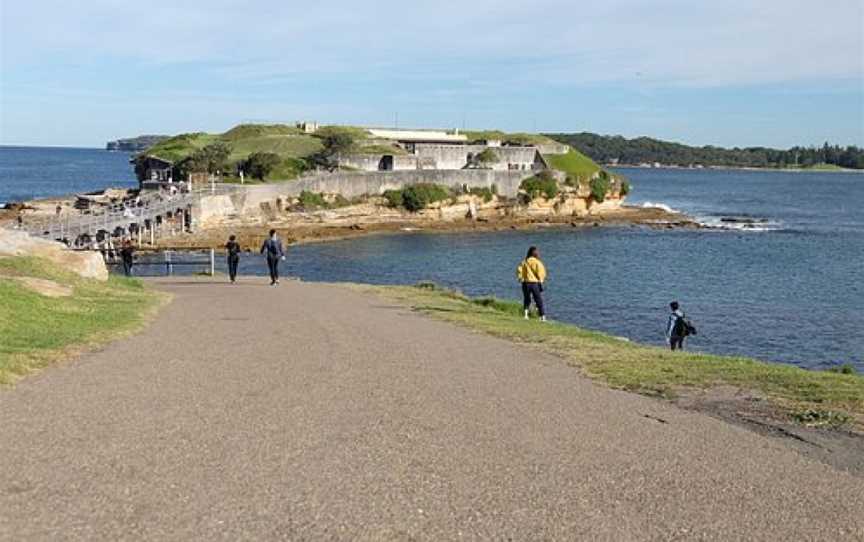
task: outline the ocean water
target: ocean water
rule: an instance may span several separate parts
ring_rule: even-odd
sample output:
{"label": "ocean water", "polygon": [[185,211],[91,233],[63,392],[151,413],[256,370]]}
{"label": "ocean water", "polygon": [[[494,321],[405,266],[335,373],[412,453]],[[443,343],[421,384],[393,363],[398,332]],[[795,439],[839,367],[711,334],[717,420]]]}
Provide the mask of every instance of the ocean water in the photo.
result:
{"label": "ocean water", "polygon": [[[349,281],[382,284],[409,284],[429,280],[476,295],[518,298],[520,293],[514,270],[530,244],[539,246],[550,273],[546,295],[550,317],[646,343],[662,345],[669,300],[679,300],[700,333],[689,341],[689,349],[722,354],[735,354],[819,369],[850,362],[864,372],[864,199],[864,174],[624,169],[634,188],[629,205],[664,205],[688,213],[716,230],[655,230],[643,227],[557,228],[542,231],[469,234],[409,233],[293,247],[282,273],[313,281]],[[0,202],[134,185],[127,154],[85,149],[35,149],[0,147]],[[241,273],[266,276],[266,266],[260,256],[248,254],[241,258]],[[137,272],[160,275],[165,267],[140,265]],[[177,268],[177,272],[200,271],[195,267]]]}
{"label": "ocean water", "polygon": [[19,201],[95,191],[110,187],[137,187],[137,182],[129,162],[130,154],[121,152],[112,152],[96,149],[27,147],[0,146],[0,204]]}

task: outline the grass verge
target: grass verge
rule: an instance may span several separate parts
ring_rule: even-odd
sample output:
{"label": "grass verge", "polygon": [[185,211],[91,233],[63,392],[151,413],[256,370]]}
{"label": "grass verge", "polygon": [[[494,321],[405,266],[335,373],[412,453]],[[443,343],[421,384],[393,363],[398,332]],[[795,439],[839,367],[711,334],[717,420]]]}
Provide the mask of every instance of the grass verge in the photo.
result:
{"label": "grass verge", "polygon": [[591,377],[604,381],[612,387],[655,396],[674,398],[680,391],[728,386],[759,392],[788,416],[790,421],[811,425],[823,418],[832,422],[821,425],[856,425],[860,429],[864,420],[864,377],[858,375],[806,370],[778,363],[771,363],[740,357],[731,357],[685,352],[672,352],[666,349],[632,343],[601,333],[584,330],[572,325],[554,322],[542,323],[534,319],[527,322],[521,317],[521,303],[491,298],[471,299],[457,292],[448,291],[427,283],[411,287],[352,286],[362,290],[374,292],[424,313],[491,335],[537,346],[542,350],[559,355]]}
{"label": "grass verge", "polygon": [[[4,257],[0,259],[0,367],[0,384],[10,384],[21,377],[61,359],[77,351],[95,346],[140,329],[167,299],[165,295],[148,290],[140,280],[113,276],[106,282],[84,279],[72,273],[55,268],[48,262],[36,258]],[[65,297],[47,297],[24,286],[14,277],[31,277],[49,280],[71,288],[72,295]]]}

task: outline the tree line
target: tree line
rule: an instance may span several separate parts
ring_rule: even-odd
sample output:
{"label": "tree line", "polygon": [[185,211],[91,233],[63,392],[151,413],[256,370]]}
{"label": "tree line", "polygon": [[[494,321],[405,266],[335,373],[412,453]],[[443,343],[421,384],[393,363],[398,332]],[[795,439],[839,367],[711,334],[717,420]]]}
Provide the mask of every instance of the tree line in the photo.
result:
{"label": "tree line", "polygon": [[864,149],[854,146],[844,147],[827,143],[820,147],[809,147],[797,146],[786,150],[763,147],[729,148],[710,146],[696,147],[644,137],[629,139],[619,136],[605,136],[587,132],[568,134],[544,134],[557,141],[570,145],[599,163],[641,164],[658,162],[667,165],[689,166],[693,165],[714,166],[783,168],[784,167],[809,167],[822,164],[854,169],[864,169]]}

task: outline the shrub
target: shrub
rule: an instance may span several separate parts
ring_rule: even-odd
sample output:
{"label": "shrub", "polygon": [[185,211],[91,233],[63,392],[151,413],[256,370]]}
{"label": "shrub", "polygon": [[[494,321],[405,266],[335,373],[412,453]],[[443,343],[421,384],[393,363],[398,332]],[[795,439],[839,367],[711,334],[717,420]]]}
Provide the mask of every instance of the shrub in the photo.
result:
{"label": "shrub", "polygon": [[299,197],[299,204],[305,209],[316,209],[326,207],[327,204],[322,194],[304,190],[301,193]]}
{"label": "shrub", "polygon": [[342,194],[337,194],[332,202],[328,206],[331,208],[337,208],[349,206],[353,204],[353,201],[346,198]]}
{"label": "shrub", "polygon": [[845,363],[845,364],[834,366],[827,369],[830,373],[831,372],[842,374],[857,374],[856,368],[850,363]]}
{"label": "shrub", "polygon": [[480,165],[485,165],[497,163],[499,160],[499,156],[493,149],[487,148],[473,157],[473,163]]}
{"label": "shrub", "polygon": [[383,197],[387,200],[389,207],[397,208],[403,206],[403,192],[400,188],[399,190],[388,190],[383,193]]}
{"label": "shrub", "polygon": [[621,183],[620,194],[622,197],[628,195],[631,191],[631,186],[629,182],[625,180],[622,180]]}
{"label": "shrub", "polygon": [[494,194],[491,188],[485,187],[477,187],[469,189],[469,194],[477,196],[483,198],[484,202],[489,202],[494,198]]}
{"label": "shrub", "polygon": [[532,177],[526,179],[521,182],[520,187],[527,195],[529,201],[541,193],[548,199],[552,199],[557,195],[559,190],[557,180],[550,173],[543,171]]}
{"label": "shrub", "polygon": [[579,183],[579,181],[578,177],[574,175],[568,174],[566,177],[564,184],[567,186],[572,187],[578,187]]}
{"label": "shrub", "polygon": [[274,170],[281,162],[281,158],[276,153],[262,152],[256,152],[249,155],[242,165],[242,169],[251,176],[257,179],[262,180]]}
{"label": "shrub", "polygon": [[602,174],[606,172],[601,172],[601,175],[591,180],[590,184],[591,196],[596,202],[601,203],[604,201],[610,185],[608,177]]}
{"label": "shrub", "polygon": [[406,209],[412,212],[416,212],[425,208],[431,203],[447,199],[451,196],[450,190],[444,186],[426,183],[420,183],[405,187],[402,191],[402,206]]}

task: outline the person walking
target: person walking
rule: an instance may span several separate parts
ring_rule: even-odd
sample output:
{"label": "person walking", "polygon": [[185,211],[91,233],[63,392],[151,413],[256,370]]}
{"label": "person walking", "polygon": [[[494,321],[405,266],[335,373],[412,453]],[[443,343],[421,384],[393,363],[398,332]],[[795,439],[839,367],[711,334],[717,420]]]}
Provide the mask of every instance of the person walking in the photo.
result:
{"label": "person walking", "polygon": [[521,262],[517,268],[517,277],[521,284],[523,296],[523,304],[524,318],[528,320],[532,297],[537,308],[541,321],[546,321],[545,308],[542,293],[544,288],[543,287],[546,277],[546,269],[540,258],[539,250],[535,246],[531,246],[528,251],[526,258]]}
{"label": "person walking", "polygon": [[230,235],[228,241],[225,246],[227,253],[227,260],[230,282],[235,284],[239,261],[239,257],[241,250],[240,244],[236,240],[236,235]]}
{"label": "person walking", "polygon": [[125,277],[132,276],[132,272],[134,261],[134,253],[135,249],[130,239],[124,239],[120,253]]}
{"label": "person walking", "polygon": [[667,341],[673,352],[677,349],[683,350],[684,339],[689,333],[689,326],[685,318],[684,312],[680,308],[679,304],[676,300],[670,303],[671,312],[668,318],[666,333]]}
{"label": "person walking", "polygon": [[263,244],[261,248],[261,254],[266,254],[267,262],[271,280],[271,286],[279,285],[279,274],[278,267],[280,261],[285,259],[285,256],[281,239],[277,235],[275,229],[271,229],[268,238]]}

